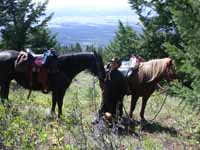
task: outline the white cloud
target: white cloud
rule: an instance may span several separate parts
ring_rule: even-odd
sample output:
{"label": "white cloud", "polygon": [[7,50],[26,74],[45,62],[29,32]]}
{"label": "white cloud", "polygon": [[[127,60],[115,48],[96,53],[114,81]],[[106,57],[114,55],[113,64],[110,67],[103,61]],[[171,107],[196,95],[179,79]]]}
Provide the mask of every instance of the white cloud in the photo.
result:
{"label": "white cloud", "polygon": [[100,16],[96,17],[88,16],[72,16],[74,17],[68,16],[61,16],[63,17],[59,17],[53,18],[51,22],[50,21],[50,25],[56,25],[58,26],[63,24],[64,23],[75,23],[89,25],[98,25],[102,24],[107,25],[117,25],[119,20],[120,20],[125,23],[129,23],[131,22],[133,24],[138,24],[138,16],[121,16],[119,19],[119,16]]}
{"label": "white cloud", "polygon": [[[55,26],[60,27],[64,23],[75,23],[84,24],[97,25],[102,24],[113,25],[117,25],[120,19],[123,23],[138,24],[139,20],[138,17],[130,7],[130,5],[127,0],[49,0],[48,7],[49,12],[54,12],[55,14],[49,24],[51,26]],[[43,2],[46,0],[32,0],[35,2]]]}
{"label": "white cloud", "polygon": [[[128,0],[49,0],[48,8],[51,9],[59,8],[72,7],[99,7],[97,8],[102,7],[100,8],[104,7],[107,8],[112,7],[110,8],[121,7],[129,8],[130,7],[128,3]],[[32,0],[35,2],[44,2],[44,0]]]}

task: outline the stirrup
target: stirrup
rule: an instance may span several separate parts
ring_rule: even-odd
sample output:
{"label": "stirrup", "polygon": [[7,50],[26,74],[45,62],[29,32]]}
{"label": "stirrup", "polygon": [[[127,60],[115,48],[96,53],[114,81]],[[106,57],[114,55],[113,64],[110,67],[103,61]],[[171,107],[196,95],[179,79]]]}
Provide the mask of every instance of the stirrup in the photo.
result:
{"label": "stirrup", "polygon": [[127,75],[128,77],[132,75],[133,74],[133,70],[132,69],[128,71]]}
{"label": "stirrup", "polygon": [[49,90],[45,88],[46,89],[44,89],[41,91],[45,94],[48,94],[49,92]]}

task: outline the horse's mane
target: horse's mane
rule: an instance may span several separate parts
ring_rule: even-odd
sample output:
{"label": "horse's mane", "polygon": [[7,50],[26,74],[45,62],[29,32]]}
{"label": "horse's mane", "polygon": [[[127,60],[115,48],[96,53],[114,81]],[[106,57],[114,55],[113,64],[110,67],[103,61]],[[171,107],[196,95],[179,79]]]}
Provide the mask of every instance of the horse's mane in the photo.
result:
{"label": "horse's mane", "polygon": [[171,60],[170,58],[163,58],[161,59],[155,59],[145,62],[140,63],[139,69],[141,74],[141,77],[143,81],[148,82],[154,81],[154,80],[162,75],[165,71],[167,67],[167,66]]}
{"label": "horse's mane", "polygon": [[72,65],[72,63],[76,63],[76,61],[80,61],[84,59],[86,59],[86,60],[92,57],[94,57],[94,53],[90,52],[80,52],[78,53],[73,53],[63,54],[58,57],[59,61],[66,66],[66,65],[69,66],[67,65]]}
{"label": "horse's mane", "polygon": [[62,54],[58,57],[62,59],[72,58],[76,57],[77,59],[85,57],[85,58],[88,57],[92,57],[90,56],[95,54],[91,52],[79,52],[77,53],[72,53]]}
{"label": "horse's mane", "polygon": [[82,55],[80,56],[85,55],[90,55],[95,53],[91,52],[72,52],[70,53],[63,54],[59,55],[62,57],[63,56],[70,56],[68,57],[73,56],[78,56]]}
{"label": "horse's mane", "polygon": [[64,72],[69,76],[74,77],[74,75],[75,75],[81,71],[85,70],[86,71],[90,72],[93,75],[98,76],[97,63],[97,59],[93,52],[82,52],[78,53],[71,53],[59,55],[58,60],[58,66],[60,70]]}

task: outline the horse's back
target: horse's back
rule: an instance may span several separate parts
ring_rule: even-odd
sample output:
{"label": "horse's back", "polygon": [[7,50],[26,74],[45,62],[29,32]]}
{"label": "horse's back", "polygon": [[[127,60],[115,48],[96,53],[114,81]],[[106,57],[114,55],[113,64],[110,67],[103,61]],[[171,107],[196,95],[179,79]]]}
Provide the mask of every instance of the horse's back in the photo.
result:
{"label": "horse's back", "polygon": [[16,59],[18,55],[18,52],[14,50],[4,50],[6,51],[1,51],[0,54],[0,63],[3,62],[11,60]]}
{"label": "horse's back", "polygon": [[14,61],[16,60],[18,53],[17,51],[12,50],[8,50],[6,51],[1,51],[0,54],[0,85],[2,82],[6,82],[8,80],[12,79],[12,76],[14,72]]}
{"label": "horse's back", "polygon": [[128,81],[131,85],[132,92],[133,91],[135,92],[133,93],[141,96],[145,94],[148,89],[148,91],[152,91],[155,89],[157,82],[159,82],[162,78],[163,73],[165,73],[166,68],[167,64],[172,60],[169,58],[164,58],[160,59],[155,59],[145,62],[141,62],[139,67],[137,73],[136,73],[128,78]]}

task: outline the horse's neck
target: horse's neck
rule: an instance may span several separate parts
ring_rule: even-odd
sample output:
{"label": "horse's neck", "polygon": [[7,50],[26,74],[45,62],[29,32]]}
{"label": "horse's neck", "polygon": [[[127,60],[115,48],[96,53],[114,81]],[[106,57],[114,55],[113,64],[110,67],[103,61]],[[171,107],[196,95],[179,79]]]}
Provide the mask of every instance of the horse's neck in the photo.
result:
{"label": "horse's neck", "polygon": [[66,67],[64,67],[65,69],[65,71],[64,71],[68,77],[69,76],[72,79],[73,78],[78,74],[83,71],[87,69],[89,69],[89,68],[91,64],[89,62],[90,60],[83,58],[79,57],[81,58],[79,58],[75,56],[73,56],[70,61],[66,60],[65,61]]}
{"label": "horse's neck", "polygon": [[78,74],[83,71],[87,69],[84,65],[84,68],[82,65],[81,67],[77,64],[76,64],[72,67],[75,68],[71,70],[73,70],[71,73],[69,72],[66,73],[68,74],[72,77],[70,78],[73,78]]}

